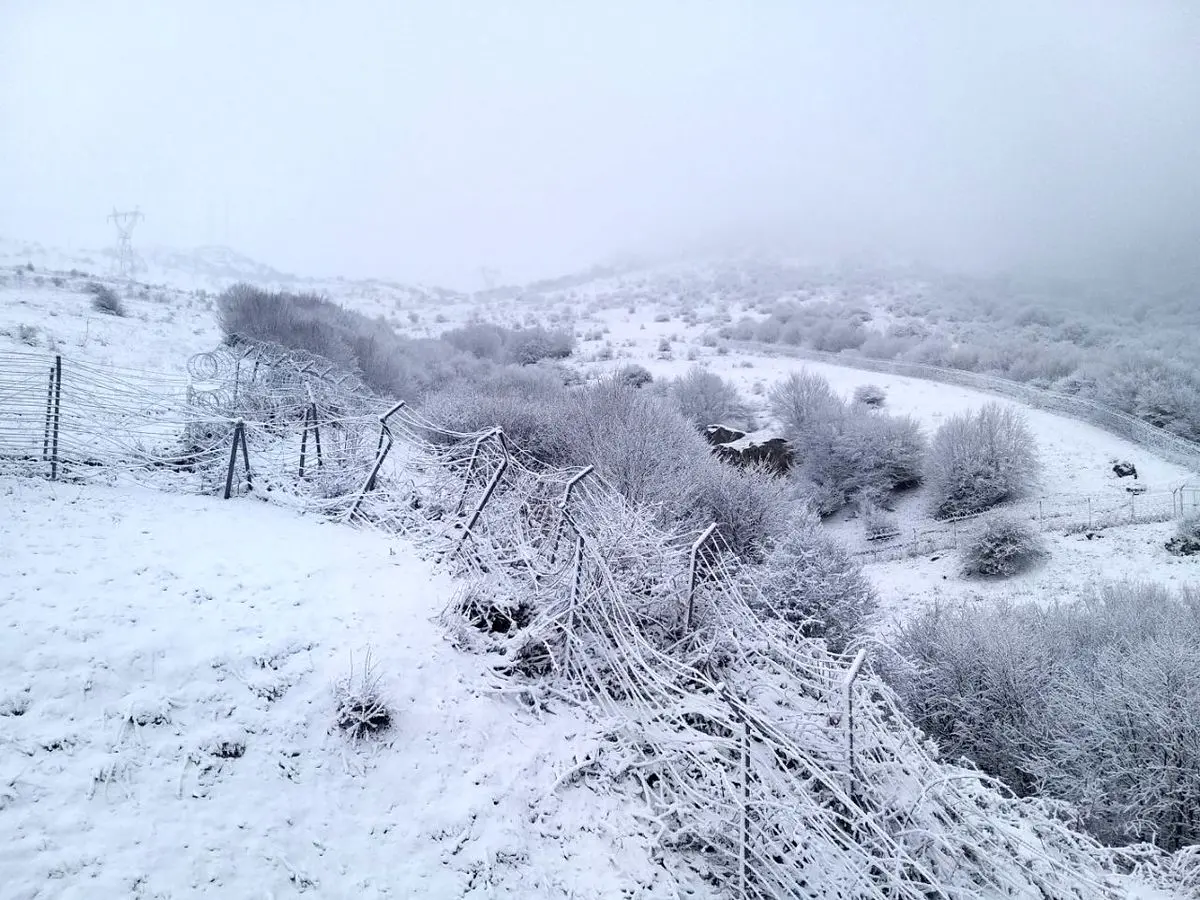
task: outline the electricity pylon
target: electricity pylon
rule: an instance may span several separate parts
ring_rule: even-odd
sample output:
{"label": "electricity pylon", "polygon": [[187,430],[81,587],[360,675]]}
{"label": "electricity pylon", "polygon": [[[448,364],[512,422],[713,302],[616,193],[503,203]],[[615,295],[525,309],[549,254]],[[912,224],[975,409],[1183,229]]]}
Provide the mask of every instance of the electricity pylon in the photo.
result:
{"label": "electricity pylon", "polygon": [[137,223],[145,217],[136,206],[133,211],[118,212],[114,206],[113,212],[106,219],[112,221],[117,231],[117,237],[116,256],[118,272],[121,277],[132,276],[139,266],[139,260],[132,246],[132,232]]}

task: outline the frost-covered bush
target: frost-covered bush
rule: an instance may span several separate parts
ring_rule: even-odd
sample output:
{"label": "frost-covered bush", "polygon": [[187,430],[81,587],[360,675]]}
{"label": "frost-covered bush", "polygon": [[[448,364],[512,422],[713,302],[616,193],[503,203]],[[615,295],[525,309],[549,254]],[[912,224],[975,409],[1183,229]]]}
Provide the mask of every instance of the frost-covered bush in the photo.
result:
{"label": "frost-covered bush", "polygon": [[98,282],[92,282],[87,285],[87,291],[93,295],[92,308],[99,312],[120,317],[127,315],[123,302],[111,288]]}
{"label": "frost-covered bush", "polygon": [[1001,516],[989,518],[969,541],[963,551],[965,574],[989,577],[1007,577],[1026,571],[1045,555],[1045,547],[1040,535],[1031,523],[1009,516]]}
{"label": "frost-covered bush", "polygon": [[760,610],[763,615],[781,618],[791,623],[805,636],[823,637],[834,652],[843,651],[866,631],[876,611],[877,598],[869,582],[842,546],[824,530],[815,514],[808,512],[788,522],[784,535],[766,559],[762,576],[762,591],[765,605]]}
{"label": "frost-covered bush", "polygon": [[335,717],[336,726],[354,739],[363,739],[386,731],[392,724],[393,715],[383,694],[381,685],[382,679],[368,649],[360,667],[356,669],[352,658],[349,674],[334,683]]}
{"label": "frost-covered bush", "polygon": [[1200,841],[1200,667],[1200,595],[1188,588],[1175,593],[1158,586],[1124,583],[1106,586],[1078,601],[1054,605],[935,606],[912,618],[900,631],[895,645],[907,663],[895,666],[885,654],[879,660],[915,723],[929,734],[949,757],[964,755],[1023,795],[1039,793],[1072,802],[1097,838],[1116,843],[1149,839],[1169,850]]}
{"label": "frost-covered bush", "polygon": [[774,477],[767,472],[735,468],[711,458],[697,465],[690,508],[695,526],[704,527],[713,522],[717,523],[722,540],[740,559],[750,562],[761,562],[766,552],[777,540],[786,526],[789,507],[786,482]]}
{"label": "frost-covered bush", "polygon": [[981,512],[1003,502],[1027,494],[1038,481],[1039,464],[1035,442],[1022,414],[1015,408],[989,401],[975,412],[957,415],[948,420],[936,433],[929,452],[927,477],[935,518],[947,518]]}
{"label": "frost-covered bush", "polygon": [[[562,420],[566,395],[560,382],[545,373],[526,370],[499,370],[488,379],[456,381],[427,397],[422,406],[422,413],[429,421],[450,432],[471,433],[499,426],[517,448],[530,454],[542,463],[558,466],[575,463],[578,449],[572,442]],[[452,439],[433,432],[430,439],[444,442]]]}
{"label": "frost-covered bush", "polygon": [[251,285],[237,284],[224,291],[217,300],[218,318],[227,343],[235,343],[246,339],[269,342],[315,354],[358,374],[374,390],[415,402],[432,389],[466,375],[478,376],[490,366],[442,341],[401,337],[381,318],[374,319],[343,308],[318,295],[267,291]]}
{"label": "frost-covered bush", "polygon": [[666,387],[668,395],[683,416],[700,431],[712,424],[725,424],[744,429],[752,427],[752,416],[745,402],[733,384],[717,375],[700,367],[693,367],[686,375],[671,380]]}
{"label": "frost-covered bush", "polygon": [[771,411],[783,424],[794,451],[794,477],[805,486],[819,514],[828,515],[854,500],[887,504],[890,492],[915,485],[922,480],[926,442],[920,426],[912,418],[888,416],[862,404],[848,405],[837,396],[823,377],[803,370],[771,388],[769,396]]}
{"label": "frost-covered bush", "polygon": [[771,387],[768,393],[768,402],[770,411],[794,441],[829,428],[844,416],[844,403],[834,392],[825,377],[802,368]]}
{"label": "frost-covered bush", "polygon": [[854,402],[873,408],[880,408],[886,403],[886,393],[883,388],[872,384],[867,385],[861,385],[855,389],[853,396]]}
{"label": "frost-covered bush", "polygon": [[568,393],[563,413],[557,416],[577,465],[589,464],[631,503],[647,507],[649,512],[667,522],[688,518],[688,499],[695,481],[696,467],[709,459],[708,449],[702,437],[665,399],[632,387],[613,377]]}
{"label": "frost-covered bush", "polygon": [[653,382],[653,376],[645,367],[638,364],[628,364],[617,371],[614,376],[617,380],[634,388],[641,388]]}

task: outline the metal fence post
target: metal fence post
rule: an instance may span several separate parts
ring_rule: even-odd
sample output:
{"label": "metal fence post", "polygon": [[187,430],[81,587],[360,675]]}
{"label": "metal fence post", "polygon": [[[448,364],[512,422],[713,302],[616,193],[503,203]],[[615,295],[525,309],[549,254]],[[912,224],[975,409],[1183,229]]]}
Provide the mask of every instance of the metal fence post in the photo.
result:
{"label": "metal fence post", "polygon": [[48,461],[50,453],[50,440],[52,424],[53,408],[53,401],[55,382],[55,366],[51,365],[49,369],[49,375],[44,430],[43,452],[42,459]]}
{"label": "metal fence post", "polygon": [[482,443],[493,436],[500,429],[494,428],[476,437],[464,479],[463,487],[455,511],[455,515],[461,515],[472,476],[474,473]]}
{"label": "metal fence post", "polygon": [[594,471],[593,465],[588,465],[568,481],[565,487],[563,496],[559,504],[559,514],[550,555],[550,565],[555,563],[561,539],[562,533],[566,523],[568,507],[573,488],[585,477]]}
{"label": "metal fence post", "polygon": [[697,585],[697,565],[698,553],[703,544],[713,535],[717,528],[717,523],[714,522],[707,527],[692,545],[689,554],[689,579],[688,600],[683,627],[683,637],[691,631],[694,612],[694,604]]}
{"label": "metal fence post", "polygon": [[367,492],[374,489],[377,476],[394,442],[387,420],[405,406],[405,401],[400,401],[379,417],[380,427],[380,434],[376,459],[370,472],[348,514],[347,518],[352,518],[358,512]]}
{"label": "metal fence post", "polygon": [[453,553],[457,554],[470,536],[484,509],[496,490],[511,461],[507,440],[502,429],[496,428],[493,433],[497,436],[504,454],[499,466],[486,488],[483,496],[473,512]]}
{"label": "metal fence post", "polygon": [[854,726],[853,717],[854,713],[853,690],[855,682],[865,661],[867,653],[865,648],[858,651],[848,671],[844,687],[844,723],[847,754],[847,765],[848,795],[854,797],[856,776],[855,771]]}
{"label": "metal fence post", "polygon": [[51,480],[56,480],[58,467],[58,454],[61,412],[62,366],[62,356],[57,354],[54,371],[54,394],[53,427],[51,451]]}
{"label": "metal fence post", "polygon": [[248,453],[245,446],[244,421],[239,418],[235,423],[231,447],[231,453],[227,469],[227,474],[223,499],[230,499],[232,493],[233,479],[237,458],[238,449],[240,443],[243,454],[243,458],[248,482],[250,475],[249,470]]}

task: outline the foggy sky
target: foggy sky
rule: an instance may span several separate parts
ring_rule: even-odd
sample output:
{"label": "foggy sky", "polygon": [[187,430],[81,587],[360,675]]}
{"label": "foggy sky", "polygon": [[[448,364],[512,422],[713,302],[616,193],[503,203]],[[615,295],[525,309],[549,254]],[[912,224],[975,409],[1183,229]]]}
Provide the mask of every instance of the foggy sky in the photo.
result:
{"label": "foggy sky", "polygon": [[549,0],[545,2],[356,2],[352,0],[0,0],[0,235],[82,247],[109,244],[108,210],[138,204],[147,215],[136,239],[182,247],[223,242],[278,267],[304,274],[397,277],[476,287],[478,266],[494,266],[509,280],[561,274],[623,251],[668,251],[701,242],[779,239],[808,256],[879,253],[974,266],[1073,265],[1200,233],[1200,4],[1189,2],[848,2]]}

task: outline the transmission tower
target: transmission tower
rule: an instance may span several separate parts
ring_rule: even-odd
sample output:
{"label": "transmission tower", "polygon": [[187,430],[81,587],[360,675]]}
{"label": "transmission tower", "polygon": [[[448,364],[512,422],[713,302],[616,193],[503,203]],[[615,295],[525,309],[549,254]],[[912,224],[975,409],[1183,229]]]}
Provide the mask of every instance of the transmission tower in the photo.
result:
{"label": "transmission tower", "polygon": [[132,232],[137,223],[145,217],[136,206],[133,211],[118,212],[114,206],[113,212],[106,219],[114,223],[117,232],[116,258],[119,275],[123,277],[132,276],[139,266],[139,260],[132,246]]}
{"label": "transmission tower", "polygon": [[496,281],[500,273],[494,268],[486,266],[481,266],[479,272],[484,282],[487,289],[490,290],[495,287]]}

